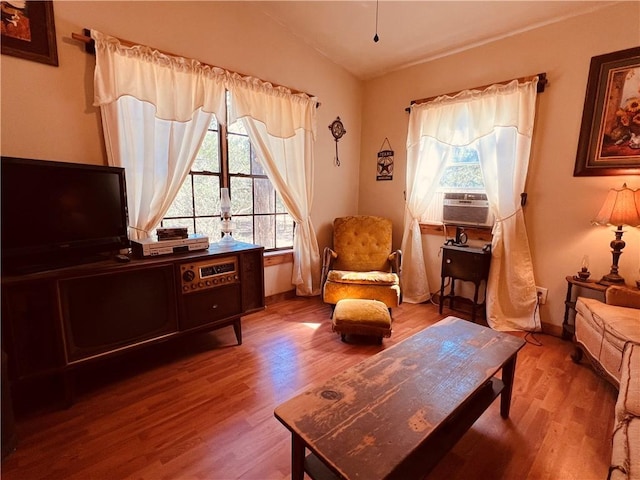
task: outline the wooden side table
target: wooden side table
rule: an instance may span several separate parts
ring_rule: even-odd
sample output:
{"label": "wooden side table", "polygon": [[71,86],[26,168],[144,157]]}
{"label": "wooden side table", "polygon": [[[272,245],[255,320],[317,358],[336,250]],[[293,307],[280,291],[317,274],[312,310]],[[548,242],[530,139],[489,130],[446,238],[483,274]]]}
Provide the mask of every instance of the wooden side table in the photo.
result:
{"label": "wooden side table", "polygon": [[562,339],[569,340],[573,338],[575,330],[575,324],[569,322],[570,311],[573,311],[575,316],[575,309],[576,301],[573,297],[573,286],[601,293],[604,301],[604,294],[608,286],[597,283],[595,280],[588,280],[584,281],[570,275],[571,276],[566,276],[567,286],[567,290],[565,302],[565,309],[564,318],[562,326]]}
{"label": "wooden side table", "polygon": [[[449,297],[449,308],[454,310],[455,290],[455,279],[472,282],[475,286],[472,306],[471,321],[475,322],[476,314],[476,310],[478,306],[478,293],[481,282],[487,282],[489,273],[491,258],[491,250],[488,248],[478,248],[447,245],[443,245],[442,250],[443,254],[442,258],[439,312],[442,315],[445,299]],[[450,292],[447,296],[444,294],[447,277],[451,279]]]}

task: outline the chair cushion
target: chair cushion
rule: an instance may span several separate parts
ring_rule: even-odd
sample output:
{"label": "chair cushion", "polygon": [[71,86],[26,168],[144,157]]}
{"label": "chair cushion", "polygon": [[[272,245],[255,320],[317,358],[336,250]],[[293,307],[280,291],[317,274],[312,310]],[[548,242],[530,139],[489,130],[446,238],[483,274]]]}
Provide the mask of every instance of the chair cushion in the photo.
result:
{"label": "chair cushion", "polygon": [[336,304],[341,300],[346,299],[360,299],[377,300],[382,302],[389,308],[396,308],[400,303],[400,287],[398,284],[394,285],[363,284],[349,283],[342,283],[327,281],[324,286],[323,293],[323,299],[325,303]]}
{"label": "chair cushion", "polygon": [[355,271],[332,270],[328,272],[327,280],[329,281],[339,283],[345,283],[367,285],[399,285],[399,279],[397,274],[378,271],[359,272]]}

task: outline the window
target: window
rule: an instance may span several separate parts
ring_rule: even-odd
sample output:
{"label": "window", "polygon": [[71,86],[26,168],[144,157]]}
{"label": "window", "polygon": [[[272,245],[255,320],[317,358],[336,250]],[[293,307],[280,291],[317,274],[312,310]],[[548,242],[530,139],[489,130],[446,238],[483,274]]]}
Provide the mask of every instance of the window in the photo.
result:
{"label": "window", "polygon": [[[239,120],[225,128],[214,117],[190,172],[172,205],[161,222],[161,227],[187,227],[190,233],[201,233],[207,235],[212,243],[220,239],[220,188],[228,186],[231,199],[231,211],[233,219],[233,237],[239,241],[262,245],[267,250],[290,249],[293,245],[294,221],[287,213],[282,202],[258,161],[246,131]],[[227,94],[227,107],[229,102]]]}
{"label": "window", "polygon": [[472,193],[481,194],[486,193],[482,176],[478,155],[476,149],[468,146],[452,148],[448,157],[446,166],[438,187],[426,212],[421,221],[429,223],[441,223],[443,219],[443,206],[445,193]]}

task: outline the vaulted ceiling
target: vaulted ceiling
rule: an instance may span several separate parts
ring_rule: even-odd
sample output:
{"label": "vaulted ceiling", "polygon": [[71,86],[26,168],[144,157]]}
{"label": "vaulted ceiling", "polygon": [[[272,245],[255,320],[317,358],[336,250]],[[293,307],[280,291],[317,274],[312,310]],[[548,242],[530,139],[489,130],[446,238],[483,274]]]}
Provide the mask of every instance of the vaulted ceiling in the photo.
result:
{"label": "vaulted ceiling", "polygon": [[[301,40],[360,79],[366,80],[405,67],[447,55],[574,16],[580,15],[619,2],[609,1],[404,1],[397,0],[340,1],[258,1],[254,5]],[[373,42],[377,30],[379,41]]]}

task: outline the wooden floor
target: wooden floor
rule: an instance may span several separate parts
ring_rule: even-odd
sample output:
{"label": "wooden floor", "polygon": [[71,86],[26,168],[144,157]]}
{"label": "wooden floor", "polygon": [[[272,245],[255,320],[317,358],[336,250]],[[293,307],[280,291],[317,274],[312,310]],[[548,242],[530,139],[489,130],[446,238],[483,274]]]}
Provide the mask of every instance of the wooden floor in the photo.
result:
{"label": "wooden floor", "polygon": [[[394,333],[382,346],[368,343],[345,344],[331,331],[328,307],[315,298],[287,300],[268,307],[265,311],[243,318],[244,344],[236,347],[232,327],[187,338],[171,344],[163,344],[86,370],[78,375],[76,403],[69,409],[42,407],[20,414],[17,420],[18,448],[1,463],[3,480],[67,479],[71,480],[104,479],[284,479],[290,476],[290,433],[272,416],[275,406],[311,386],[440,320],[436,306],[404,304],[394,311]],[[510,419],[504,421],[499,414],[499,401],[495,402],[428,476],[428,480],[520,479],[605,480],[611,451],[610,442],[616,391],[587,365],[576,365],[570,360],[571,344],[554,337],[538,334],[530,341],[540,341],[541,346],[528,343],[519,353]],[[465,315],[445,310],[445,314]]]}

